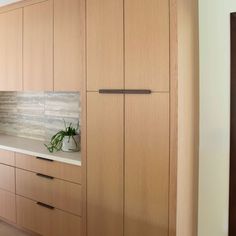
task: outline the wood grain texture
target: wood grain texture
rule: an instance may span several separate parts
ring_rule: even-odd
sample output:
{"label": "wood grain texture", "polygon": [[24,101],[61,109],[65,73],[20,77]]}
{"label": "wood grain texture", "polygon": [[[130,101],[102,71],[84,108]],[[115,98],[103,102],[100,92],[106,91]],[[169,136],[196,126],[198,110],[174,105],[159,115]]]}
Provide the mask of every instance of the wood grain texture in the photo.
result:
{"label": "wood grain texture", "polygon": [[97,91],[98,89],[105,88],[123,88],[124,84],[123,71],[123,59],[124,55],[123,52],[124,48],[123,41],[123,0],[88,0],[87,3],[87,90]]}
{"label": "wood grain texture", "polygon": [[38,91],[53,91],[53,2],[50,0],[48,1],[28,6],[24,8],[24,28],[23,35],[24,33],[23,48],[23,72],[24,90],[29,91],[37,90]]}
{"label": "wood grain texture", "polygon": [[55,161],[51,162],[38,159],[35,157],[18,153],[16,153],[16,167],[34,172],[43,174],[58,178],[64,180],[70,181],[76,183],[81,183],[81,168],[82,167],[73,165]]}
{"label": "wood grain texture", "polygon": [[77,91],[81,90],[82,86],[82,80],[84,80],[85,74],[85,9],[85,0],[55,0],[54,3],[54,90],[67,91]]}
{"label": "wood grain texture", "polygon": [[177,216],[176,218],[177,210],[177,169],[178,147],[178,49],[177,18],[177,0],[170,0],[170,173],[169,196],[169,236],[176,236]]}
{"label": "wood grain texture", "polygon": [[20,226],[38,233],[44,236],[65,236],[72,235],[81,236],[81,218],[67,213],[56,209],[53,210],[45,208],[36,204],[36,202],[27,199],[19,196],[17,196],[17,221]]}
{"label": "wood grain texture", "polygon": [[0,165],[0,188],[7,191],[14,193],[15,193],[15,168],[13,167],[8,166],[1,164]]}
{"label": "wood grain texture", "polygon": [[144,236],[154,236],[159,235],[164,236],[168,236],[168,220],[169,176],[169,93],[156,94],[149,95],[134,95],[126,96],[125,119],[125,208],[125,236]]}
{"label": "wood grain texture", "polygon": [[18,9],[16,10],[0,14],[0,91],[22,91],[22,9]]}
{"label": "wood grain texture", "polygon": [[123,128],[123,114],[124,116],[123,105],[124,99],[122,95],[99,95],[101,94],[90,92],[87,96],[87,170],[87,236],[123,236],[123,189],[124,185],[123,172]]}
{"label": "wood grain texture", "polygon": [[19,169],[16,169],[16,192],[17,194],[34,200],[39,201],[57,208],[71,213],[76,215],[81,216],[81,187],[80,185],[61,180],[57,179],[49,179],[38,176],[35,173]]}
{"label": "wood grain texture", "polygon": [[151,89],[154,91],[169,91],[169,1],[157,0],[126,0],[125,3],[125,73],[125,87],[128,89]]}
{"label": "wood grain texture", "polygon": [[2,218],[9,220],[11,222],[16,223],[16,201],[15,194],[5,191],[0,189],[0,217],[4,217]]}
{"label": "wood grain texture", "polygon": [[15,166],[15,153],[13,152],[0,149],[0,163],[3,164],[9,165],[11,166]]}

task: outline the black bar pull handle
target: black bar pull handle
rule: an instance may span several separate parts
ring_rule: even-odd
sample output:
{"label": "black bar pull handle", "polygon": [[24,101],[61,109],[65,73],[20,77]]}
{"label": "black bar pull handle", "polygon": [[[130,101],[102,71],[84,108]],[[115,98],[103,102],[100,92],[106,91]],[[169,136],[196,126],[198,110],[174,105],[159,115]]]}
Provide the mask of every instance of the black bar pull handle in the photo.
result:
{"label": "black bar pull handle", "polygon": [[37,205],[47,208],[52,210],[56,208],[54,207],[41,202],[37,202]]}
{"label": "black bar pull handle", "polygon": [[53,160],[45,158],[39,157],[37,157],[35,158],[41,160],[46,161],[53,162]]}
{"label": "black bar pull handle", "polygon": [[36,173],[37,176],[44,178],[53,180],[54,178],[54,177],[46,175],[40,173]]}
{"label": "black bar pull handle", "polygon": [[99,93],[104,94],[151,94],[152,92],[151,90],[147,89],[99,89]]}

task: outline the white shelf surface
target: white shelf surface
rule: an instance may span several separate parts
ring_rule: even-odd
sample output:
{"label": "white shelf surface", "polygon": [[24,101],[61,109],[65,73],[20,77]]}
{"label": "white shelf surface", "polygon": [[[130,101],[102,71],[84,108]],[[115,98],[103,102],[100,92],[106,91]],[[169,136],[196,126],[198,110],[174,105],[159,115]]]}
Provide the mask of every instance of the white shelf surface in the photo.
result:
{"label": "white shelf surface", "polygon": [[81,153],[79,152],[72,152],[72,153],[60,151],[52,153],[50,153],[44,145],[45,142],[36,140],[19,137],[12,136],[3,134],[0,134],[0,149],[16,152],[24,154],[29,155],[45,158],[52,160],[75,165],[81,166]]}

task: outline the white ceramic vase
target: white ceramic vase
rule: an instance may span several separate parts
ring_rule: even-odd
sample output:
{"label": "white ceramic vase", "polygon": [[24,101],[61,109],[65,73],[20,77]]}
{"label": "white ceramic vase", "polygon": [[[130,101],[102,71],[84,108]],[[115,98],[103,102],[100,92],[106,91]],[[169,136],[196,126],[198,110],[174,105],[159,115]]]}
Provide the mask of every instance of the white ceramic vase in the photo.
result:
{"label": "white ceramic vase", "polygon": [[62,151],[69,152],[76,152],[80,151],[80,134],[78,134],[72,137],[73,136],[66,136],[63,138],[62,147]]}

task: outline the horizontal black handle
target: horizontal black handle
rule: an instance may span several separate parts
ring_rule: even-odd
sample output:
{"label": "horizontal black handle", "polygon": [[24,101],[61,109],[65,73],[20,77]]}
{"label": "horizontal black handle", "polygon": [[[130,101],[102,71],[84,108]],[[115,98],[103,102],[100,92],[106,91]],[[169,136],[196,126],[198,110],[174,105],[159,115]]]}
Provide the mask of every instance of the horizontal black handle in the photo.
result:
{"label": "horizontal black handle", "polygon": [[147,89],[101,89],[100,88],[99,93],[104,94],[151,94],[152,91]]}
{"label": "horizontal black handle", "polygon": [[54,179],[54,177],[46,175],[40,173],[36,173],[37,176],[49,179],[52,179],[50,180]]}
{"label": "horizontal black handle", "polygon": [[41,202],[37,202],[37,205],[47,208],[52,210],[55,209],[54,207]]}
{"label": "horizontal black handle", "polygon": [[46,161],[53,162],[53,160],[45,158],[39,157],[35,157],[38,159]]}

